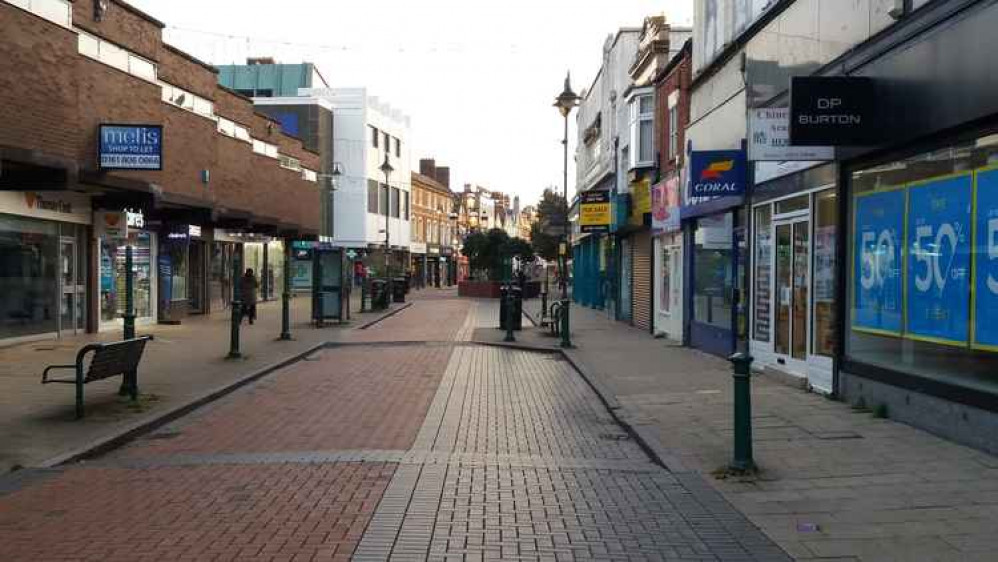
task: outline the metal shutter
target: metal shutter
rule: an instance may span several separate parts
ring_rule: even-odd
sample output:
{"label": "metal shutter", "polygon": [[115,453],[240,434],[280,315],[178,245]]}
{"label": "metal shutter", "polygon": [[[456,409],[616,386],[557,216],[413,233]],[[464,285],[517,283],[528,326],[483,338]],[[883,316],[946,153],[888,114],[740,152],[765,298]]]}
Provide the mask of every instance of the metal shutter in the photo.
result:
{"label": "metal shutter", "polygon": [[651,266],[652,254],[652,239],[649,231],[644,231],[633,235],[633,267],[632,284],[633,288],[632,315],[634,325],[642,329],[650,332],[652,328],[652,318],[651,314],[652,308]]}

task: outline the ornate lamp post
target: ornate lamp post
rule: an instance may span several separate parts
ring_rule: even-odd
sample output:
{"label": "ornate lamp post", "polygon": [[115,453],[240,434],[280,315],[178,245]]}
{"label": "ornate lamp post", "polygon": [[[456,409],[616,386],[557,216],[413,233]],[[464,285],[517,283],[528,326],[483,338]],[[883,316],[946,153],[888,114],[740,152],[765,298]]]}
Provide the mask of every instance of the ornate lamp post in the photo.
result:
{"label": "ornate lamp post", "polygon": [[554,105],[564,118],[564,128],[563,147],[564,151],[563,170],[564,175],[563,194],[565,203],[564,230],[562,234],[562,241],[559,246],[562,297],[561,318],[562,322],[561,333],[561,347],[567,348],[571,346],[569,312],[570,302],[568,298],[567,283],[568,239],[569,227],[567,187],[568,183],[567,165],[568,159],[568,119],[570,112],[580,103],[580,97],[570,88],[570,72],[566,77],[563,92],[557,96]]}
{"label": "ornate lamp post", "polygon": [[394,170],[389,160],[389,154],[386,150],[384,161],[379,169],[384,173],[387,192],[385,227],[385,262],[386,280],[387,302],[389,306],[393,299],[392,277],[391,273],[390,234],[391,198],[390,175]]}

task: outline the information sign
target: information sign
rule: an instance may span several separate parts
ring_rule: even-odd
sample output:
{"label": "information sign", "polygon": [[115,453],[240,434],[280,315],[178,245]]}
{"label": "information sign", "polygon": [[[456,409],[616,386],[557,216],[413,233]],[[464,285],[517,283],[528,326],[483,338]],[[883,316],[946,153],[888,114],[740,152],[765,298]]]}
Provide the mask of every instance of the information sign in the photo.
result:
{"label": "information sign", "polygon": [[976,257],[974,277],[974,339],[973,344],[974,348],[998,351],[998,167],[978,172],[976,178],[976,249]]}

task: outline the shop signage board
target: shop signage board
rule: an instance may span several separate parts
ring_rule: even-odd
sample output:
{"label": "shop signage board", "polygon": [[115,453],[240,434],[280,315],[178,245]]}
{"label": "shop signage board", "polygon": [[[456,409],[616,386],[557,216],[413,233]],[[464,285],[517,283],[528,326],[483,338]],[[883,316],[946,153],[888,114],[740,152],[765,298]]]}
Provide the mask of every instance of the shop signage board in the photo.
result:
{"label": "shop signage board", "polygon": [[103,211],[94,214],[98,216],[97,221],[98,228],[107,238],[114,239],[124,239],[128,238],[129,228],[128,212]]}
{"label": "shop signage board", "polygon": [[582,232],[590,233],[599,232],[608,232],[611,222],[611,214],[610,193],[607,191],[588,191],[580,194],[579,226]]}
{"label": "shop signage board", "polygon": [[790,108],[765,108],[750,110],[749,119],[748,160],[753,161],[822,161],[834,159],[834,148],[830,146],[795,146],[790,143]]}
{"label": "shop signage board", "polygon": [[974,269],[973,348],[998,351],[998,319],[994,316],[998,308],[998,167],[977,171],[975,186],[976,191],[975,244],[976,251]]}
{"label": "shop signage board", "polygon": [[162,170],[163,130],[161,125],[135,125],[101,124],[99,128],[99,167],[103,170]]}
{"label": "shop signage board", "polygon": [[865,146],[879,143],[883,134],[877,122],[877,108],[873,79],[866,77],[793,76],[791,80],[790,93],[790,119],[789,138],[793,146]]}
{"label": "shop signage board", "polygon": [[853,272],[854,279],[853,330],[878,334],[899,336],[902,328],[902,301],[903,297],[902,272],[902,254],[904,239],[904,214],[906,194],[903,188],[857,195],[855,201],[855,240]]}
{"label": "shop signage board", "polygon": [[907,261],[906,282],[906,337],[936,343],[965,345],[969,337],[969,309],[967,299],[970,293],[972,174],[960,175],[911,184],[908,190],[908,206],[907,243],[910,253]]}
{"label": "shop signage board", "polygon": [[695,197],[706,196],[731,196],[744,195],[746,188],[746,155],[744,150],[714,150],[712,151],[692,151],[691,156],[691,172],[690,183],[691,195]]}
{"label": "shop signage board", "polygon": [[679,177],[674,177],[654,185],[652,193],[652,230],[659,232],[674,232],[680,230],[680,212]]}
{"label": "shop signage board", "polygon": [[644,215],[652,212],[652,199],[650,183],[650,179],[643,179],[631,184],[631,203],[630,215],[628,218],[628,223],[634,225],[642,226],[644,219]]}

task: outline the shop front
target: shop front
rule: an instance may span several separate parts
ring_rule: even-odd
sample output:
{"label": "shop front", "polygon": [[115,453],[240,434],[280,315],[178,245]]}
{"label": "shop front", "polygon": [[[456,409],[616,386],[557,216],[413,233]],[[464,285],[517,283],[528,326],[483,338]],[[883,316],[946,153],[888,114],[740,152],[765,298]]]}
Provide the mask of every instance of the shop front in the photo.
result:
{"label": "shop front", "polygon": [[0,342],[15,342],[20,340],[71,335],[85,331],[88,326],[87,292],[89,239],[87,234],[92,218],[90,199],[83,195],[68,193],[2,191],[0,195]]}
{"label": "shop front", "polygon": [[427,286],[439,288],[442,280],[441,269],[441,249],[439,244],[428,243],[426,248]]}
{"label": "shop front", "polygon": [[691,158],[688,204],[682,207],[681,215],[687,235],[686,264],[687,282],[683,284],[687,297],[689,345],[725,358],[747,339],[747,316],[745,302],[740,296],[746,294],[748,255],[745,212],[743,207],[746,183],[744,150],[692,151]]}
{"label": "shop front", "polygon": [[244,256],[244,271],[251,268],[258,281],[258,301],[267,301],[279,298],[283,291],[284,243],[280,240],[262,236],[246,235],[243,248]]}
{"label": "shop front", "polygon": [[410,255],[410,270],[412,274],[412,281],[414,288],[424,288],[427,283],[428,274],[427,269],[427,247],[426,243],[420,242],[411,242],[409,247]]}
{"label": "shop front", "polygon": [[[137,324],[147,324],[155,322],[157,318],[158,297],[157,268],[153,265],[158,263],[158,233],[147,230],[145,216],[141,211],[127,209],[123,211],[95,211],[99,252],[99,274],[100,329],[104,331],[116,329],[122,325],[126,298],[126,256],[128,247],[132,248],[133,304]],[[127,237],[122,237],[111,233],[110,228],[115,228],[123,213],[127,226]]]}
{"label": "shop front", "polygon": [[674,176],[654,186],[652,193],[652,218],[655,314],[653,320],[653,331],[677,342],[682,342],[684,338],[683,305],[683,240],[680,218],[679,176]]}
{"label": "shop front", "polygon": [[836,347],[835,295],[836,291],[836,247],[838,224],[838,196],[836,186],[836,165],[827,164],[755,185],[752,201],[752,263],[750,348],[756,368],[776,370],[800,380],[812,389],[825,394],[833,393],[833,359]]}
{"label": "shop front", "polygon": [[160,232],[157,262],[159,317],[160,323],[180,323],[184,317],[190,314],[199,314],[207,312],[206,305],[208,282],[208,258],[207,245],[202,236],[204,229],[199,225],[183,223],[165,224]]}

